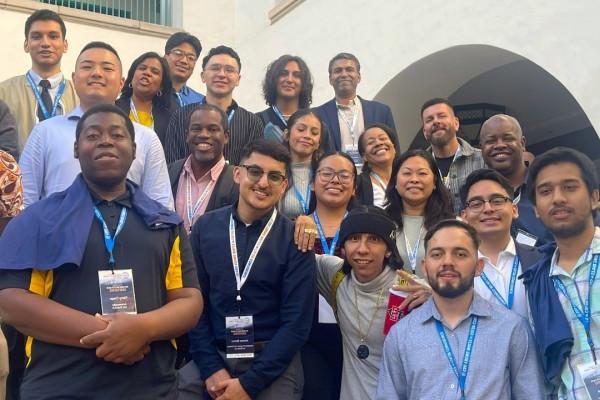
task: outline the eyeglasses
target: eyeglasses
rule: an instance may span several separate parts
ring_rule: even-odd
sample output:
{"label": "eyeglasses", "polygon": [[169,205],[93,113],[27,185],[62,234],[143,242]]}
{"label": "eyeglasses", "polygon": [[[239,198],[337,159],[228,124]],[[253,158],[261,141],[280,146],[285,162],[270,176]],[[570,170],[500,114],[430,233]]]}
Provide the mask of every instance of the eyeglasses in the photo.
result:
{"label": "eyeglasses", "polygon": [[174,54],[177,58],[181,58],[184,57],[190,62],[196,62],[197,58],[196,54],[191,53],[187,53],[179,49],[174,49],[169,52],[169,54]]}
{"label": "eyeglasses", "polygon": [[490,207],[494,210],[497,210],[504,206],[507,202],[512,202],[511,198],[504,196],[493,196],[489,200],[479,199],[474,199],[466,202],[465,206],[474,212],[480,212],[485,208],[485,203],[489,203]]}
{"label": "eyeglasses", "polygon": [[207,65],[206,70],[207,70],[214,73],[219,73],[222,69],[226,75],[233,75],[238,73],[238,71],[235,67],[228,65],[214,64],[212,64],[208,66]]}
{"label": "eyeglasses", "polygon": [[275,184],[280,184],[286,179],[285,175],[277,171],[271,171],[265,172],[261,167],[254,165],[244,165],[239,165],[246,169],[249,179],[254,182],[258,182],[262,177],[265,173],[267,175],[267,179],[270,183]]}
{"label": "eyeglasses", "polygon": [[336,171],[330,168],[322,168],[316,171],[317,175],[323,183],[327,183],[333,180],[336,175],[340,182],[346,184],[351,183],[354,177],[354,173],[347,170]]}

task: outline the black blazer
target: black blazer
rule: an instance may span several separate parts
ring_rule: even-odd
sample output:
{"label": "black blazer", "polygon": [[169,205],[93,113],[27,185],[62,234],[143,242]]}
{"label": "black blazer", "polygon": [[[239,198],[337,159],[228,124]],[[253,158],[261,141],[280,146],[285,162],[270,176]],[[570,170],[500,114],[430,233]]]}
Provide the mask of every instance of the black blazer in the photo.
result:
{"label": "black blazer", "polygon": [[[206,212],[226,206],[230,205],[237,201],[239,196],[239,185],[233,181],[233,169],[234,167],[226,163],[222,172],[216,182],[206,207]],[[172,189],[173,197],[176,198],[179,181],[184,164],[186,159],[181,159],[176,161],[168,166],[168,171]]]}
{"label": "black blazer", "polygon": [[371,206],[374,205],[373,185],[370,176],[369,172],[363,171],[356,177],[356,192],[355,196],[362,205],[367,205]]}
{"label": "black blazer", "polygon": [[[170,117],[174,108],[171,102],[170,108],[167,109],[156,104],[153,105],[152,113],[154,120],[154,130],[157,134],[162,144],[164,145],[164,140],[169,122]],[[121,96],[114,104],[121,108],[128,116],[131,110],[130,107],[130,98]]]}

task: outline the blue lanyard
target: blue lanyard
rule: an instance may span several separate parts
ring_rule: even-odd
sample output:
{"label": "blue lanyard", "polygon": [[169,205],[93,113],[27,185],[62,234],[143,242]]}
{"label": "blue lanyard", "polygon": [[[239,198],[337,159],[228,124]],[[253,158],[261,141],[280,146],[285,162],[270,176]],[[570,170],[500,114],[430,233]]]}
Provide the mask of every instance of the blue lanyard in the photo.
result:
{"label": "blue lanyard", "polygon": [[[228,124],[231,124],[231,122],[235,113],[235,111],[237,110],[233,109],[229,112],[228,117]],[[230,129],[232,128],[230,127],[229,127]]]}
{"label": "blue lanyard", "polygon": [[274,112],[278,117],[286,128],[288,127],[287,121],[285,119],[283,115],[280,110],[276,106],[272,106],[272,109]]}
{"label": "blue lanyard", "polygon": [[109,254],[109,266],[113,269],[115,265],[115,261],[113,253],[116,238],[123,228],[127,217],[127,210],[125,206],[121,210],[120,216],[116,230],[114,236],[112,236],[101,213],[97,207],[94,207],[94,213],[96,218],[102,226],[104,234],[104,240],[106,249]]}
{"label": "blue lanyard", "polygon": [[178,103],[180,107],[183,107],[185,105],[180,93],[176,92],[174,92],[175,95]]}
{"label": "blue lanyard", "polygon": [[48,111],[41,97],[41,94],[38,88],[30,74],[30,71],[26,75],[28,81],[32,89],[37,102],[45,118],[47,119],[55,116],[60,100],[61,99],[65,89],[65,79],[60,84],[54,100],[54,102],[51,114]]}
{"label": "blue lanyard", "polygon": [[310,198],[310,184],[307,188],[307,190],[306,197],[303,196],[295,185],[294,184],[294,189],[295,195],[301,206],[304,215],[307,215],[309,210],[309,202],[308,202]]}
{"label": "blue lanyard", "polygon": [[508,301],[505,301],[502,296],[491,282],[485,273],[486,272],[481,273],[480,277],[484,283],[488,288],[497,300],[508,309],[512,309],[514,301],[514,296],[516,280],[518,272],[518,268],[520,264],[519,258],[515,255],[513,262],[512,269],[509,286],[508,295]]}
{"label": "blue lanyard", "polygon": [[474,341],[478,324],[478,316],[472,316],[469,331],[469,333],[463,357],[462,366],[460,373],[460,375],[457,366],[456,361],[444,330],[444,326],[439,320],[435,320],[438,333],[452,370],[458,380],[459,387],[461,391],[461,400],[465,400],[465,388],[467,375]]}
{"label": "blue lanyard", "polygon": [[[338,227],[334,236],[330,248],[327,242],[324,232],[316,211],[313,214],[313,218],[317,226],[318,231],[321,244],[323,248],[325,254],[330,255],[334,255],[335,250],[339,239],[340,231],[340,227]],[[347,215],[347,211],[344,217]]]}
{"label": "blue lanyard", "polygon": [[600,254],[595,254],[592,260],[592,264],[590,268],[588,280],[588,293],[587,298],[583,306],[583,310],[577,305],[569,295],[563,282],[557,277],[553,277],[553,281],[555,288],[561,292],[569,301],[573,311],[578,319],[584,327],[588,343],[589,344],[595,362],[596,360],[594,343],[590,334],[591,324],[591,297],[592,287],[596,277],[600,263]]}

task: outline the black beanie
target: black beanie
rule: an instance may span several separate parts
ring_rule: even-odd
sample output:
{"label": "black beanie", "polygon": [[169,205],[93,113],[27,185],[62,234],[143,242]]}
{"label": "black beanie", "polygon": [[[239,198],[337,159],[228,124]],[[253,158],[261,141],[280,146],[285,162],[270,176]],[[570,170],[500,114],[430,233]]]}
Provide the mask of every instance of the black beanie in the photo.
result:
{"label": "black beanie", "polygon": [[350,235],[360,233],[369,233],[374,234],[382,238],[386,243],[390,251],[395,251],[396,247],[395,237],[396,225],[394,221],[387,215],[385,211],[378,207],[372,206],[361,206],[351,210],[341,223],[340,232],[340,245],[343,245],[345,241]]}

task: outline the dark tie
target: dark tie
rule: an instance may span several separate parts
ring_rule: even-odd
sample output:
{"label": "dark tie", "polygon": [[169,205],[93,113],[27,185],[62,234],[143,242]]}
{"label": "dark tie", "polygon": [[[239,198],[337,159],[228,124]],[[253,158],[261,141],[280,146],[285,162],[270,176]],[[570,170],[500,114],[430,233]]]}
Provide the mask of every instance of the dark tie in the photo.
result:
{"label": "dark tie", "polygon": [[[47,112],[50,117],[51,115],[53,106],[53,102],[49,90],[51,86],[48,80],[42,79],[39,84],[42,88],[41,97]],[[40,122],[46,119],[41,107],[38,105],[37,115]]]}

